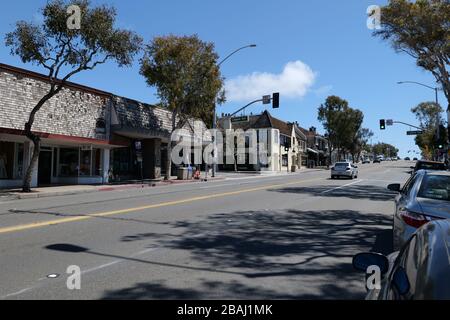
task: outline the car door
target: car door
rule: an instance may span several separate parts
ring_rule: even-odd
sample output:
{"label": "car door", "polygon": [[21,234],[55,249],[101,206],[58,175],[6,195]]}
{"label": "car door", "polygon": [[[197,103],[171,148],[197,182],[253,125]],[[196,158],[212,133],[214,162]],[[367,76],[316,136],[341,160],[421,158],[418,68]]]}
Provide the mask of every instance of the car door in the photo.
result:
{"label": "car door", "polygon": [[420,250],[418,250],[419,244],[418,246],[419,240],[417,235],[414,235],[405,245],[400,252],[390,271],[379,296],[379,299],[388,300],[409,300],[414,299],[417,276],[417,272],[420,261]]}

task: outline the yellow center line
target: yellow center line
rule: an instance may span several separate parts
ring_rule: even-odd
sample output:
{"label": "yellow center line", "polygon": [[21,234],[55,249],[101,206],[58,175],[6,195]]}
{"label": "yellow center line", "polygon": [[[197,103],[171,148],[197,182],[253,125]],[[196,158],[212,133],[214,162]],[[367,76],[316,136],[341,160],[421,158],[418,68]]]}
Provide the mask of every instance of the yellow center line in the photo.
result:
{"label": "yellow center line", "polygon": [[92,219],[98,217],[105,217],[115,215],[124,214],[151,209],[177,205],[189,203],[197,201],[213,199],[245,193],[260,191],[262,190],[275,189],[291,185],[299,184],[321,180],[324,178],[313,179],[280,184],[268,185],[260,187],[229,192],[223,193],[213,194],[202,196],[160,203],[138,207],[92,214],[82,214],[71,217],[27,224],[0,228],[0,234],[10,233],[49,226],[51,226],[73,222],[77,222]]}

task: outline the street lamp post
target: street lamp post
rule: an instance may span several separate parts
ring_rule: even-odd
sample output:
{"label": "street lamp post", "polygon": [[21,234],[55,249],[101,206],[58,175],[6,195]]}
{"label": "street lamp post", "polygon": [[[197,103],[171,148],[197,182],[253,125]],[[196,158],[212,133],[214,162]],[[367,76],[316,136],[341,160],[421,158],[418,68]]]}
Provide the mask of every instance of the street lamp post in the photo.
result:
{"label": "street lamp post", "polygon": [[[398,84],[414,84],[422,86],[435,91],[435,99],[436,105],[439,105],[438,94],[439,88],[437,87],[432,87],[428,85],[421,83],[413,81],[400,81],[402,82],[398,82]],[[438,113],[437,115],[437,138],[439,141],[440,137],[440,117]],[[447,160],[448,154],[448,147],[447,148],[445,157]],[[449,144],[449,142],[447,140],[447,147]],[[450,137],[448,137],[449,138],[450,140]]]}
{"label": "street lamp post", "polygon": [[[218,65],[219,69],[221,65],[231,57],[235,54],[242,50],[249,48],[253,48],[257,46],[256,44],[250,44],[237,49],[224,58],[221,62],[218,63]],[[217,155],[216,146],[216,137],[214,137],[214,142],[213,140],[214,146],[214,161],[212,171],[212,177],[215,177],[217,168],[217,163],[216,159]],[[217,124],[216,105],[216,101],[214,101],[213,120],[213,129],[217,129]]]}

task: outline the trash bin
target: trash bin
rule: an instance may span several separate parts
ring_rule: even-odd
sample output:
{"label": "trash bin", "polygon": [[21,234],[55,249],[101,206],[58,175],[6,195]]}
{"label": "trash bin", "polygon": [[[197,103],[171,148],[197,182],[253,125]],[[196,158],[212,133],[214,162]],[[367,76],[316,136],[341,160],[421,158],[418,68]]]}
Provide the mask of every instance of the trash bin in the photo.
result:
{"label": "trash bin", "polygon": [[187,180],[188,178],[188,168],[181,167],[179,168],[178,169],[177,175],[178,179],[179,180]]}
{"label": "trash bin", "polygon": [[297,171],[297,166],[293,165],[292,167],[291,165],[291,172],[294,173]]}

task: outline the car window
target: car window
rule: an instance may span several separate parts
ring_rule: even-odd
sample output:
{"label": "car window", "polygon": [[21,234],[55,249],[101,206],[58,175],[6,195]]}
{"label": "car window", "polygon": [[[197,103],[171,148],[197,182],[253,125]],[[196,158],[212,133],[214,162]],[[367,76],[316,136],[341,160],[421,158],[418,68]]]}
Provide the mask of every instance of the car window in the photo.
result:
{"label": "car window", "polygon": [[337,168],[345,168],[349,166],[349,164],[347,163],[336,163],[335,166]]}
{"label": "car window", "polygon": [[450,201],[450,176],[427,175],[422,182],[418,197],[424,198],[441,200]]}
{"label": "car window", "polygon": [[405,185],[402,190],[402,193],[408,195],[415,184],[419,176],[420,175],[416,174],[409,179]]}

